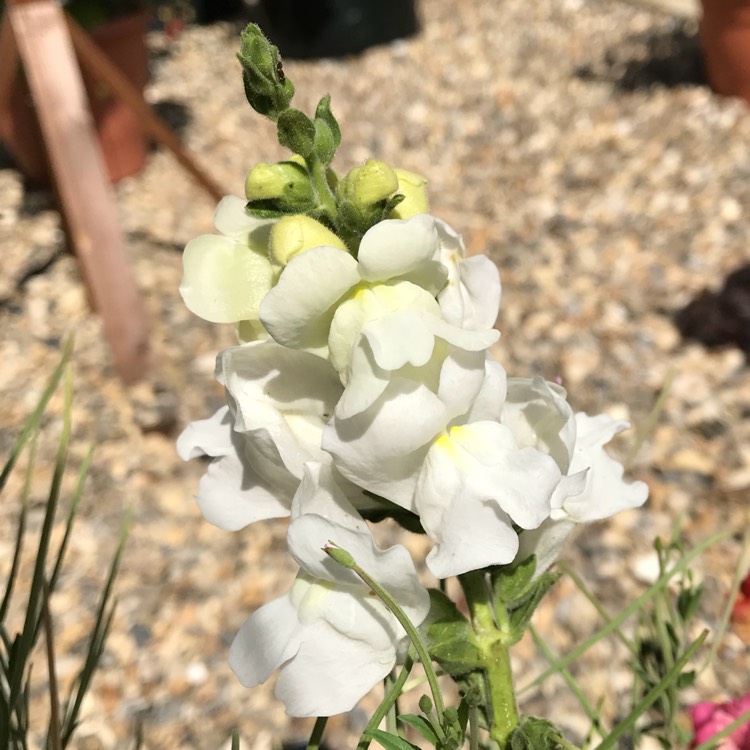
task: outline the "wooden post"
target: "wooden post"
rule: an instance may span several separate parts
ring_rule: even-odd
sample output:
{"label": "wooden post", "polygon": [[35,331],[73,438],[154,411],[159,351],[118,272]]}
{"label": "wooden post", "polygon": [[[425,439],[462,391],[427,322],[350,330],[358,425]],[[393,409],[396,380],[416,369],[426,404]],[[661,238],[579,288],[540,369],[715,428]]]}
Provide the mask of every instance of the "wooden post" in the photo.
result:
{"label": "wooden post", "polygon": [[227,194],[197,164],[193,158],[166,124],[155,114],[144,100],[141,94],[106,56],[85,32],[67,13],[66,20],[73,45],[82,63],[92,75],[107,85],[117,97],[130,107],[146,131],[156,140],[171,151],[178,161],[211,196],[217,203]]}
{"label": "wooden post", "polygon": [[135,382],[146,373],[150,360],[147,320],[140,301],[119,225],[114,198],[98,143],[79,70],[62,10],[54,0],[9,0],[6,7],[7,20],[3,28],[3,35],[11,27],[26,74],[39,119],[71,240],[94,305],[101,315],[105,335],[110,345],[118,372],[125,383]]}

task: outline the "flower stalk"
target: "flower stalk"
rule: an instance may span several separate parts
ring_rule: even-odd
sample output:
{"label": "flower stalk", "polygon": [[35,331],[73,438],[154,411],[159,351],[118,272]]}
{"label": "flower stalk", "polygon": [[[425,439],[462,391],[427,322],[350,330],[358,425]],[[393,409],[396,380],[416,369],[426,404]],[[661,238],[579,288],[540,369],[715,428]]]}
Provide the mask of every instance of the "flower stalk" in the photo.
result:
{"label": "flower stalk", "polygon": [[481,571],[475,571],[458,577],[471,611],[471,619],[485,671],[492,718],[491,737],[501,748],[505,748],[510,736],[519,723],[519,715],[516,703],[510,660],[509,642],[510,630],[507,620],[507,614],[502,604],[493,608],[491,593],[485,573]]}

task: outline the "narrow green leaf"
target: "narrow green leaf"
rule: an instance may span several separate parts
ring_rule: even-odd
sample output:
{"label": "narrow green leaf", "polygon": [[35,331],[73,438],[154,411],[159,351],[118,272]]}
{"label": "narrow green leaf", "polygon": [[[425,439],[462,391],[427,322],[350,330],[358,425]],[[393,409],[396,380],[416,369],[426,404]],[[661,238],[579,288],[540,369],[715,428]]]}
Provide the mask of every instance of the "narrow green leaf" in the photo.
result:
{"label": "narrow green leaf", "polygon": [[11,472],[25,444],[36,427],[50,399],[55,391],[72,354],[74,343],[72,335],[66,341],[63,347],[63,352],[60,360],[48,382],[34,410],[25,423],[12,449],[9,457],[0,476],[0,493],[4,487]]}
{"label": "narrow green leaf", "polygon": [[90,637],[84,664],[76,679],[66,702],[65,717],[62,730],[62,747],[65,748],[70,740],[78,720],[78,716],[84,698],[100,660],[115,612],[115,604],[110,605],[113,586],[116,579],[129,529],[132,513],[129,513],[122,527],[117,548],[109,569],[108,576],[100,598],[95,621]]}
{"label": "narrow green leaf", "polygon": [[633,728],[640,717],[678,680],[682,670],[703,643],[708,634],[708,630],[704,630],[702,634],[692,643],[682,656],[665,675],[663,679],[648,692],[636,705],[624,720],[618,724],[606,738],[597,746],[596,750],[608,750],[617,746],[618,741],[625,733]]}
{"label": "narrow green leaf", "polygon": [[508,609],[514,608],[513,604],[520,601],[531,585],[536,566],[536,556],[532,555],[517,564],[501,566],[491,572],[491,578],[493,590],[495,607],[502,604]]}
{"label": "narrow green leaf", "polygon": [[547,669],[527,684],[519,689],[517,694],[520,695],[538,685],[561,669],[567,667],[601,639],[617,629],[630,617],[667,586],[674,576],[688,568],[692,561],[701,555],[707,549],[717,543],[731,536],[731,532],[726,531],[715,534],[693,548],[677,563],[670,569],[666,571],[640,596],[634,600],[602,628],[575,648],[565,656],[557,660]]}
{"label": "narrow green leaf", "polygon": [[368,737],[377,741],[386,750],[421,750],[418,746],[413,744],[402,738],[379,729],[375,729],[368,732]]}
{"label": "narrow green leaf", "polygon": [[425,717],[414,714],[401,714],[397,717],[399,721],[411,727],[435,747],[438,745],[438,737],[432,725]]}
{"label": "narrow green leaf", "polygon": [[21,500],[21,507],[19,515],[14,553],[3,599],[0,605],[0,623],[5,622],[20,563],[26,528],[30,492],[36,456],[38,434],[38,424],[36,424],[30,436],[31,440]]}
{"label": "narrow green leaf", "polygon": [[558,573],[546,572],[535,580],[523,595],[520,604],[509,612],[510,638],[509,645],[516,643],[523,637],[532,616],[537,607],[547,593],[560,577]]}

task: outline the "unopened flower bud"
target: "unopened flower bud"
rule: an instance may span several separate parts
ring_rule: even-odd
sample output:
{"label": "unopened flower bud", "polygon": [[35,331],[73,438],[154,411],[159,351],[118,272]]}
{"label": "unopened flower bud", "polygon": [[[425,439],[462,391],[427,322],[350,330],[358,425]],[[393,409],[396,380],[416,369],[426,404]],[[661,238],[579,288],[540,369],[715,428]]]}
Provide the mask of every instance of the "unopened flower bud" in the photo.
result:
{"label": "unopened flower bud", "polygon": [[427,180],[420,175],[404,169],[396,168],[394,171],[398,180],[397,192],[405,196],[403,201],[396,206],[391,213],[390,218],[399,219],[408,219],[417,214],[429,212],[429,208],[426,188]]}
{"label": "unopened flower bud", "polygon": [[291,161],[285,161],[273,164],[259,163],[248,173],[245,183],[245,195],[251,201],[277,199],[290,206],[301,206],[311,203],[313,199],[313,193],[308,174],[303,166]]}
{"label": "unopened flower bud", "polygon": [[367,208],[389,197],[398,187],[398,178],[393,169],[383,162],[371,159],[361,166],[353,169],[344,177],[339,186],[340,194],[360,208]]}
{"label": "unopened flower bud", "polygon": [[284,267],[294,256],[318,246],[326,246],[338,248],[347,252],[346,246],[340,238],[319,222],[305,215],[284,216],[274,224],[270,237],[270,251],[273,258]]}

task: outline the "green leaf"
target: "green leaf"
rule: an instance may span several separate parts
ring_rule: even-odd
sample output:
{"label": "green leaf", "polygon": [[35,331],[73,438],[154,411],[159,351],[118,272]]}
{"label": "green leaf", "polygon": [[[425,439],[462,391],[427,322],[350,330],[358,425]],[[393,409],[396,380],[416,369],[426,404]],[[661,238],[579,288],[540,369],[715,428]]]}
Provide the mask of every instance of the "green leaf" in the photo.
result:
{"label": "green leaf", "polygon": [[365,733],[366,737],[376,740],[386,750],[421,750],[419,747],[398,736],[379,729],[375,729]]}
{"label": "green leaf", "polygon": [[277,122],[277,127],[279,143],[305,158],[309,158],[314,152],[316,131],[315,125],[309,117],[299,110],[292,108],[288,108],[279,115]]}
{"label": "green leaf", "polygon": [[414,714],[399,714],[398,720],[414,729],[423,737],[434,746],[438,745],[439,739],[432,725],[425,717]]}
{"label": "green leaf", "polygon": [[496,607],[502,604],[508,609],[514,609],[513,602],[519,602],[530,588],[536,567],[536,556],[532,555],[519,563],[502,566],[492,571],[491,577],[494,595],[494,603]]}
{"label": "green leaf", "polygon": [[468,622],[455,605],[442,591],[430,589],[431,608],[427,618],[419,629],[425,639],[431,656],[448,674],[455,675],[482,668],[482,659],[475,635]]}
{"label": "green leaf", "polygon": [[536,608],[546,594],[559,578],[561,574],[546,572],[536,579],[523,596],[520,604],[509,612],[510,636],[509,645],[516,643],[521,639]]}

